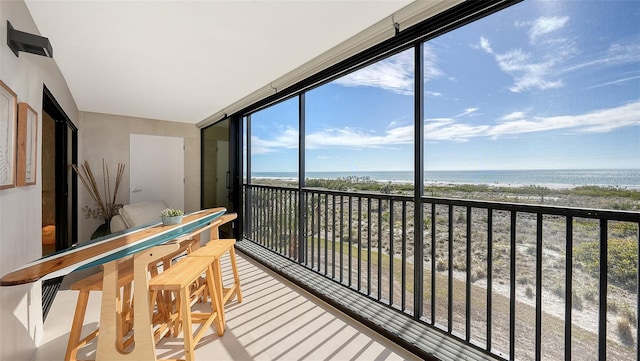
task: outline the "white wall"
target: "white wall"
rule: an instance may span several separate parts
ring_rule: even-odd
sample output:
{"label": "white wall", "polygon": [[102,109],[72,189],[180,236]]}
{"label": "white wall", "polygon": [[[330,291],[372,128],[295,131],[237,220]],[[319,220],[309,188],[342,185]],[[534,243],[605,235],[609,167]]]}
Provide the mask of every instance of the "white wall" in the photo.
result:
{"label": "white wall", "polygon": [[[41,124],[43,83],[47,86],[71,120],[77,125],[79,113],[65,81],[54,59],[23,53],[16,57],[6,44],[7,28],[8,19],[15,29],[35,34],[39,34],[24,1],[0,1],[0,71],[0,78],[17,94],[19,102],[26,102],[38,112],[38,130],[42,129]],[[31,186],[0,190],[0,275],[4,275],[30,261],[41,257],[41,206],[42,178],[39,170],[36,185]],[[0,287],[0,360],[29,360],[42,335],[41,283],[36,283],[24,286]],[[42,135],[39,130],[38,139],[38,162],[42,155]],[[55,39],[51,39],[53,48],[55,53]]]}
{"label": "white wall", "polygon": [[[129,134],[161,135],[185,138],[185,212],[198,211],[200,204],[200,130],[193,125],[180,123],[102,114],[79,112],[66,83],[54,59],[23,53],[17,58],[6,44],[6,40],[0,40],[0,79],[18,95],[18,101],[30,104],[38,114],[38,161],[42,160],[42,99],[43,85],[47,86],[70,119],[79,128],[79,162],[86,160],[95,168],[101,168],[97,177],[102,177],[101,166],[102,159],[114,169],[118,162],[129,163]],[[39,170],[36,185],[0,190],[0,276],[41,257],[42,178]],[[23,286],[0,287],[0,360],[30,360],[42,336],[41,282]],[[23,0],[11,1],[0,0],[0,39],[6,39],[8,19],[15,29],[35,34],[39,33]],[[83,218],[83,214],[79,214],[79,240],[87,239],[99,224],[96,220]],[[127,168],[118,200],[125,204],[129,202],[129,174]],[[79,188],[79,208],[93,204],[80,183]],[[55,39],[51,39],[55,58]]]}
{"label": "white wall", "polygon": [[[184,175],[185,179],[184,200],[184,212],[190,212],[200,210],[200,161],[201,157],[200,148],[200,131],[195,125],[150,119],[88,112],[80,112],[80,128],[82,129],[79,142],[84,150],[79,157],[80,163],[87,159],[98,180],[102,180],[102,159],[109,167],[110,176],[119,162],[124,163],[126,167],[117,200],[120,204],[130,204],[130,134],[154,135],[184,138],[185,151],[184,156]],[[94,219],[86,219],[83,214],[79,214],[79,241],[88,240],[92,234],[101,222]],[[86,206],[94,207],[93,203],[83,187],[79,184],[79,210]],[[109,181],[112,186],[116,183],[113,175]]]}

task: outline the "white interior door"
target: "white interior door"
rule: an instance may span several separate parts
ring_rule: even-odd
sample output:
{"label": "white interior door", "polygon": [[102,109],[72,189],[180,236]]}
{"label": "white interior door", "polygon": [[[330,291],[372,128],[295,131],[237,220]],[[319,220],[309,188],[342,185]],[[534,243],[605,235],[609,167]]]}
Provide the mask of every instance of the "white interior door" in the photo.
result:
{"label": "white interior door", "polygon": [[175,137],[130,134],[130,204],[147,201],[163,200],[169,207],[184,210],[184,138]]}

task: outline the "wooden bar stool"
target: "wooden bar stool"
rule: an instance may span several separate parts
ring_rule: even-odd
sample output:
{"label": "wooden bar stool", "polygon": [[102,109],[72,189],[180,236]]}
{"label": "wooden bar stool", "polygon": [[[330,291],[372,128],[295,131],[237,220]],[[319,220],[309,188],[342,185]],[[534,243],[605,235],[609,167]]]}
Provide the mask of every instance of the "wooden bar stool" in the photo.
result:
{"label": "wooden bar stool", "polygon": [[[77,360],[77,354],[79,349],[87,344],[93,339],[98,336],[99,328],[97,328],[85,337],[80,339],[90,292],[93,291],[102,291],[103,287],[103,273],[102,271],[75,282],[70,287],[71,290],[78,290],[79,292],[65,356],[65,361],[73,361]],[[133,341],[131,337],[125,341],[125,337],[132,327],[132,289],[131,287],[133,279],[133,258],[120,262],[119,267],[118,287],[123,290],[119,305],[117,346],[122,351],[128,347]]]}
{"label": "wooden bar stool", "polygon": [[[64,361],[76,361],[78,350],[86,345],[99,334],[99,327],[80,340],[90,292],[103,290],[103,272],[99,272],[76,282],[71,285],[70,289],[79,291],[78,297]],[[125,340],[125,336],[131,331],[133,324],[133,301],[132,297],[133,265],[133,258],[120,262],[118,274],[118,284],[122,291],[122,297],[119,303],[120,307],[118,347],[120,351],[124,351],[133,341],[133,335]],[[178,250],[149,265],[149,271],[152,276],[159,274],[158,265],[161,264],[165,270],[169,268],[175,258],[190,251],[195,241],[191,239],[182,239],[177,242],[179,246]],[[154,324],[165,324],[169,312],[160,305],[159,310],[154,316]],[[156,342],[167,333],[165,329],[159,328],[155,333]],[[167,295],[157,295],[164,297],[170,297]]]}
{"label": "wooden bar stool", "polygon": [[[209,257],[192,257],[188,255],[165,271],[152,278],[148,282],[148,286],[151,293],[151,301],[155,300],[158,292],[163,291],[169,291],[174,293],[176,298],[176,308],[168,319],[172,323],[181,323],[184,336],[185,359],[189,361],[194,359],[194,348],[204,334],[207,328],[215,321],[218,335],[222,336],[224,332],[224,326],[219,295],[215,290],[213,282],[214,278],[211,265],[214,261]],[[197,284],[202,273],[207,273],[206,286],[201,289],[206,289],[211,296],[211,312],[205,313],[192,312],[192,302],[198,299],[200,295],[192,290],[192,285]],[[193,334],[192,323],[201,323],[202,325],[195,335]]]}
{"label": "wooden bar stool", "polygon": [[[190,253],[187,257],[204,257],[212,260],[212,271],[215,290],[220,296],[222,308],[221,313],[223,323],[226,323],[224,312],[224,305],[235,296],[240,304],[242,301],[242,296],[235,254],[235,239],[216,239],[210,241],[203,247]],[[223,282],[220,260],[225,253],[229,254],[230,261],[234,279],[233,284],[229,287],[225,288]]]}
{"label": "wooden bar stool", "polygon": [[[154,337],[156,343],[163,337],[168,334],[170,330],[169,326],[173,324],[175,317],[173,319],[171,309],[173,304],[172,293],[169,291],[158,291],[150,296],[150,304],[152,315],[152,324],[160,326],[154,330]],[[189,254],[193,248],[199,246],[199,241],[189,236],[185,236],[168,243],[178,244],[179,248],[175,251],[159,259],[155,262],[149,264],[149,273],[151,278],[155,277],[169,269],[176,263],[179,257]],[[205,282],[200,282],[195,286],[203,292]],[[177,336],[179,332],[179,327],[174,328],[174,335]],[[156,308],[154,313],[154,303]]]}
{"label": "wooden bar stool", "polygon": [[237,214],[235,213],[229,213],[223,215],[211,223],[213,224],[209,225],[212,227],[210,235],[210,240],[219,239],[220,239],[219,234],[219,227],[237,218]]}

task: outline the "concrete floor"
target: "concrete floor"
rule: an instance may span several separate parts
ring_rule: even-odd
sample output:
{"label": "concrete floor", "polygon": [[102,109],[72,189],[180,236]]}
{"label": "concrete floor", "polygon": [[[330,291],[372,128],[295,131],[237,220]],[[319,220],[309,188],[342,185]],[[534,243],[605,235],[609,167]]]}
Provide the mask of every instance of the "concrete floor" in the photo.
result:
{"label": "concrete floor", "polygon": [[[226,305],[227,320],[225,334],[219,338],[212,326],[195,349],[196,360],[419,360],[416,356],[367,328],[251,260],[238,253],[238,265],[244,302],[238,303],[234,300]],[[63,360],[78,292],[67,289],[70,280],[65,279],[45,322],[43,339],[35,354],[34,361]],[[164,338],[157,347],[157,358],[180,358],[184,356],[180,338]],[[98,325],[101,292],[92,292],[84,324],[83,337]],[[95,359],[96,340],[80,350],[79,359]]]}

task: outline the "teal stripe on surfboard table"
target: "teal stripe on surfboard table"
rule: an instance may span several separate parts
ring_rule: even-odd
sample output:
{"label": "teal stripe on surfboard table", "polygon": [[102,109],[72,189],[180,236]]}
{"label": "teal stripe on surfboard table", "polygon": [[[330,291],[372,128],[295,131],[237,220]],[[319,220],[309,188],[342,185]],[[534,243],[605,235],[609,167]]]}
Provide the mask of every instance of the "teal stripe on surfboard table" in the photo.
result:
{"label": "teal stripe on surfboard table", "polygon": [[[225,213],[226,209],[221,210],[210,214],[200,219],[188,222],[179,227],[173,228],[120,247],[111,250],[49,273],[44,275],[39,279],[42,281],[66,275],[70,273],[95,266],[136,252],[150,247],[164,243],[172,239],[191,232],[208,224]],[[142,231],[145,229],[161,225],[161,222],[154,222],[118,232],[93,240],[87,243],[62,250],[33,261],[13,271],[12,273],[66,256],[106,243],[111,242],[115,239]],[[185,216],[197,215],[210,209],[192,212]]]}
{"label": "teal stripe on surfboard table", "polygon": [[190,233],[205,226],[225,213],[227,210],[222,210],[200,219],[186,223],[179,227],[174,228],[168,231],[140,240],[140,241],[115,250],[104,257],[80,266],[73,271],[78,271],[96,266],[116,260],[136,253],[154,246],[160,245],[186,234]]}

